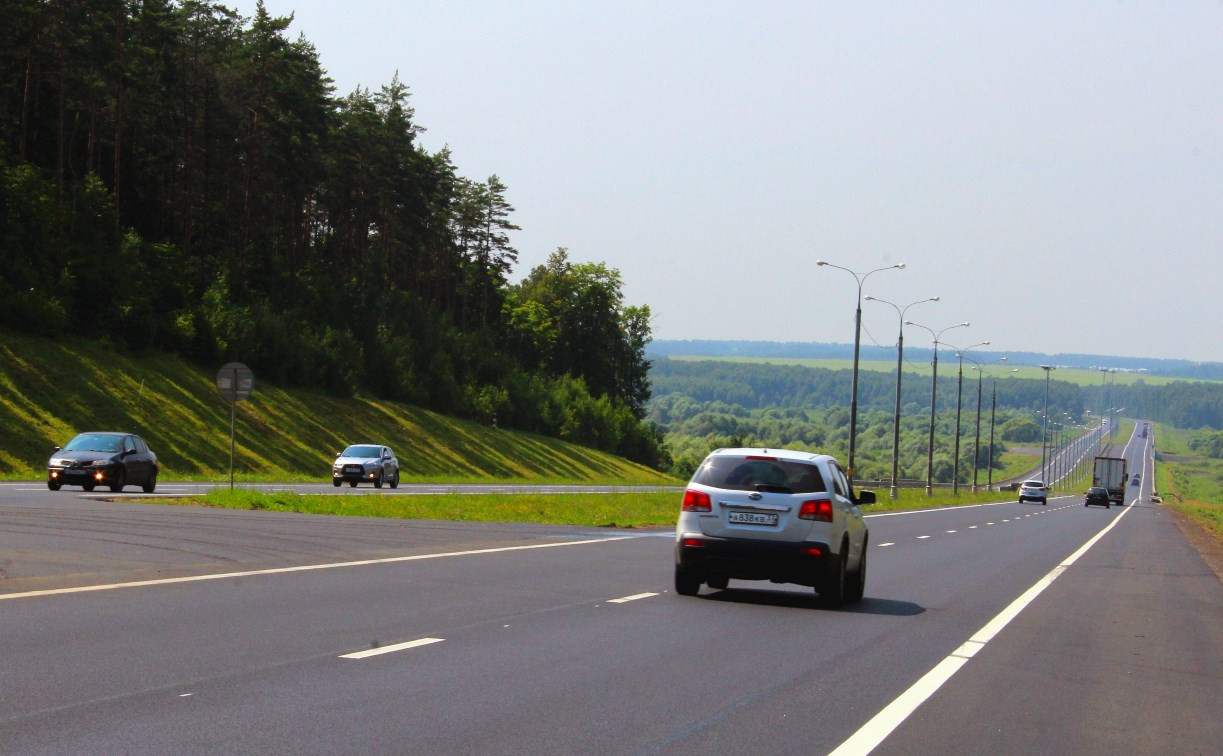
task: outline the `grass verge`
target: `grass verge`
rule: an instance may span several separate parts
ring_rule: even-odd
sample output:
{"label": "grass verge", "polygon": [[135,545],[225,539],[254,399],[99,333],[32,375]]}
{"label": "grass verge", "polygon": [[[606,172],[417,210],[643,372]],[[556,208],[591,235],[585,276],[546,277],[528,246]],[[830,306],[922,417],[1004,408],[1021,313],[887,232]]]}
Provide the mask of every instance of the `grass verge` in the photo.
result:
{"label": "grass verge", "polygon": [[[530,523],[598,527],[636,528],[674,526],[683,494],[676,492],[573,494],[472,494],[398,495],[385,493],[362,495],[304,495],[291,492],[266,493],[246,490],[217,489],[201,497],[145,499],[145,502],[173,505],[347,516],[442,520]],[[864,513],[921,509],[1007,500],[1012,495],[998,492],[971,493],[964,488],[956,497],[949,491],[936,490],[930,498],[920,489],[902,489],[898,500],[890,500],[885,489],[877,492],[878,504],[861,508]]]}
{"label": "grass verge", "polygon": [[1189,449],[1189,442],[1195,431],[1172,428],[1161,424],[1155,424],[1155,437],[1157,446],[1156,467],[1156,489],[1166,505],[1174,506],[1219,541],[1223,543],[1223,460],[1206,458]]}

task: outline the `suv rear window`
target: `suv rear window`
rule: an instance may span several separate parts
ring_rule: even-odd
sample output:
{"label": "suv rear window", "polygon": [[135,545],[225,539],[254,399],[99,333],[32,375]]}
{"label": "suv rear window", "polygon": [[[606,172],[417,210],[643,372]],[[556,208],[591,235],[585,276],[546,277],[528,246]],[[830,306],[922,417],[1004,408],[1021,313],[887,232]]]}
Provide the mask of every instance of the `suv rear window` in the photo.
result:
{"label": "suv rear window", "polygon": [[784,493],[814,493],[827,491],[825,483],[817,466],[798,462],[761,458],[715,456],[707,459],[694,474],[692,482],[722,489],[735,490],[768,491]]}

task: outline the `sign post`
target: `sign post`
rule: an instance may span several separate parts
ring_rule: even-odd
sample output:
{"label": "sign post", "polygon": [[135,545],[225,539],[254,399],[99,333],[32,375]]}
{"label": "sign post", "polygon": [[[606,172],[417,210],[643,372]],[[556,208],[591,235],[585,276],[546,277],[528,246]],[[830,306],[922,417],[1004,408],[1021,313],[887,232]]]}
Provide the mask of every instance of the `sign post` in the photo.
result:
{"label": "sign post", "polygon": [[235,414],[235,407],[236,403],[250,396],[254,387],[254,379],[253,372],[244,364],[237,362],[232,362],[223,366],[219,371],[216,378],[216,386],[222,397],[231,403],[231,420],[230,433],[231,437],[230,462],[230,490],[234,488]]}

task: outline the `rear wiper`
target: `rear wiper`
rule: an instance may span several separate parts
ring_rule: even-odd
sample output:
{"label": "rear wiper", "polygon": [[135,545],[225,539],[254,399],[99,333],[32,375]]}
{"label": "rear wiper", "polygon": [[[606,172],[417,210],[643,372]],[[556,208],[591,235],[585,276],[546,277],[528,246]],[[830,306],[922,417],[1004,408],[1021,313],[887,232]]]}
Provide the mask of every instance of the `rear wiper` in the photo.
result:
{"label": "rear wiper", "polygon": [[754,486],[755,490],[762,492],[783,493],[788,494],[793,492],[791,488],[785,486],[768,484],[766,483],[756,483]]}

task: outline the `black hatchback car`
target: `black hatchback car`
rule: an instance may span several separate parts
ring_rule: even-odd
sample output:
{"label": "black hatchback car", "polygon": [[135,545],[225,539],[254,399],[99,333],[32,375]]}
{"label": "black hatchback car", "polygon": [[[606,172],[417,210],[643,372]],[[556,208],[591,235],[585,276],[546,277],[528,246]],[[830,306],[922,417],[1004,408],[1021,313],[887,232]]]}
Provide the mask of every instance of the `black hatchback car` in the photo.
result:
{"label": "black hatchback car", "polygon": [[122,491],[126,485],[140,485],[144,492],[151,493],[155,490],[158,473],[157,458],[142,438],[134,434],[114,432],[89,432],[79,434],[62,447],[56,447],[48,463],[48,489],[59,490],[62,485],[79,485],[86,491],[91,491],[98,485],[106,485],[114,492]]}
{"label": "black hatchback car", "polygon": [[1086,493],[1084,503],[1085,506],[1096,505],[1101,505],[1107,508],[1111,508],[1111,500],[1108,489],[1104,487],[1095,486],[1090,488]]}

